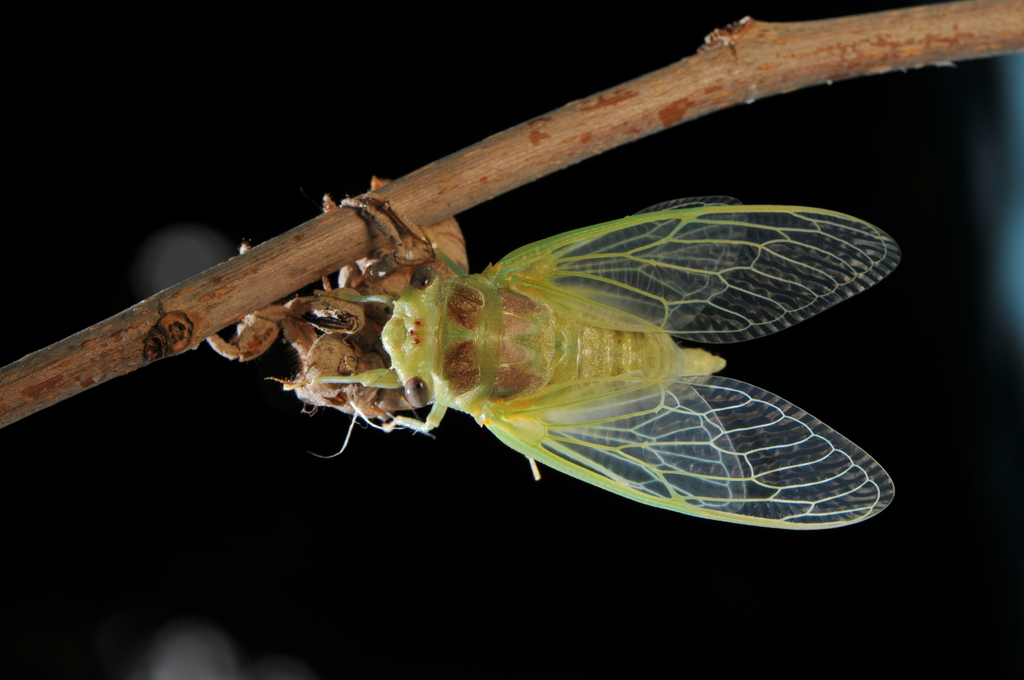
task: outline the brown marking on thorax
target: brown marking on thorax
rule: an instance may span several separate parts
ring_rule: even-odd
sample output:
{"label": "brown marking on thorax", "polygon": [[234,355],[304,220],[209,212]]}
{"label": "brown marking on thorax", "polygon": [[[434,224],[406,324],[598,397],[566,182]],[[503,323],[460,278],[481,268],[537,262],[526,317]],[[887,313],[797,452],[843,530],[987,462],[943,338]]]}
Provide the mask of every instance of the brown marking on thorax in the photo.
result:
{"label": "brown marking on thorax", "polygon": [[451,345],[447,350],[443,359],[443,372],[453,394],[457,396],[464,394],[476,386],[480,378],[480,370],[476,345],[472,340],[465,340]]}
{"label": "brown marking on thorax", "polygon": [[475,289],[465,285],[457,284],[452,287],[451,295],[447,302],[447,310],[449,317],[456,326],[467,330],[474,330],[477,326],[480,313],[484,303],[484,296]]}

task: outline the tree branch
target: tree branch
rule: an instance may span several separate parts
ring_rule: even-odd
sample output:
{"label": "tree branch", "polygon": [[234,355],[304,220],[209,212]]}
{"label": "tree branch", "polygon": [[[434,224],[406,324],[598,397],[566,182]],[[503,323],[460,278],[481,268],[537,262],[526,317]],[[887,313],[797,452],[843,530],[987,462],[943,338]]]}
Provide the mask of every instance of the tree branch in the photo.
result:
{"label": "tree branch", "polygon": [[[516,126],[407,175],[377,192],[418,223],[432,224],[517,187],[615,147],[733,105],[836,80],[1024,50],[1024,0],[991,0],[951,3],[812,22],[773,23],[745,20],[713,33],[698,54]],[[0,369],[0,426],[7,425],[49,405],[150,362],[198,346],[204,338],[244,316],[383,246],[353,210],[339,210],[323,215],[87,329]]]}

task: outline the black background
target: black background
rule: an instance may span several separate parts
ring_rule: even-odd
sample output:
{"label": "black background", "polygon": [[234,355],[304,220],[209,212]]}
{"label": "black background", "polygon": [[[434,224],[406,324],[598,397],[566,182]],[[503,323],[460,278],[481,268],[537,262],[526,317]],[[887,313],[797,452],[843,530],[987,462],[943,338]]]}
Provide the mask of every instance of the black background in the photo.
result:
{"label": "black background", "polygon": [[[991,284],[992,225],[1008,192],[999,59],[835,83],[732,108],[591,159],[460,215],[474,271],[535,238],[612,219],[674,197],[728,194],[750,203],[809,205],[850,213],[882,227],[901,244],[904,261],[882,284],[819,317],[774,337],[722,348],[729,376],[766,388],[805,408],[865,448],[889,470],[898,488],[893,506],[869,522],[828,532],[782,532],[693,519],[627,501],[551,471],[535,484],[524,461],[464,415],[451,411],[434,438],[356,429],[346,452],[328,461],[313,457],[339,449],[350,421],[339,413],[302,414],[299,402],[264,377],[287,377],[293,365],[283,345],[253,364],[228,363],[205,347],[111,381],[0,431],[5,473],[5,603],[14,663],[29,677],[123,678],[153,630],[185,616],[226,630],[249,659],[280,653],[300,659],[322,679],[355,670],[489,672],[737,673],[768,668],[798,674],[871,673],[880,669],[1011,674],[1021,661],[1021,364],[1001,335]],[[895,8],[887,2],[835,2],[825,11],[798,3],[750,1],[661,9],[631,6],[564,14],[522,7],[484,16],[456,12],[398,16],[374,7],[293,8],[262,17],[191,14],[128,17],[125,31],[98,14],[61,18],[31,30],[41,53],[24,56],[8,88],[7,199],[13,209],[4,238],[5,330],[0,363],[7,363],[132,305],[129,266],[147,236],[180,221],[212,226],[230,242],[264,240],[316,215],[319,195],[363,192],[371,174],[394,178],[522,121],[692,54],[708,31],[747,15],[778,22]]]}

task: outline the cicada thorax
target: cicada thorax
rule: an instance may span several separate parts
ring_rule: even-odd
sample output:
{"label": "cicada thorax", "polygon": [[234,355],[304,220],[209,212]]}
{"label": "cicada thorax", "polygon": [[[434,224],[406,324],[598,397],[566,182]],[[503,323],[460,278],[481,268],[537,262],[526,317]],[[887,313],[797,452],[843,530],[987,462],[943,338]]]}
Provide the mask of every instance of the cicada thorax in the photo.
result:
{"label": "cicada thorax", "polygon": [[539,390],[551,381],[556,354],[556,334],[554,313],[547,305],[524,295],[498,287],[486,276],[476,275],[442,282],[439,302],[442,310],[438,340],[440,384],[435,387],[438,398],[460,409],[475,412],[483,400],[512,398]]}
{"label": "cicada thorax", "polygon": [[554,314],[548,306],[521,294],[495,287],[482,278],[487,285],[484,291],[458,280],[447,283],[449,295],[446,301],[447,321],[444,327],[442,373],[455,395],[461,395],[480,386],[490,399],[501,399],[524,395],[542,388],[550,381],[555,353],[556,339]]}

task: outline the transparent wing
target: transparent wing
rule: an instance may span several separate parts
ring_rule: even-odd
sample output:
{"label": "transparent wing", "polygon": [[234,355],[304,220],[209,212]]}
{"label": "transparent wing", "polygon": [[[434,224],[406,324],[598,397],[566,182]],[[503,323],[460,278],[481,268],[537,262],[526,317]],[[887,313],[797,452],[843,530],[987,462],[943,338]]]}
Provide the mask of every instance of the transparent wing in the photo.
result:
{"label": "transparent wing", "polygon": [[820,421],[785,400],[749,384],[714,375],[658,380],[631,375],[553,386],[528,399],[506,402],[508,419],[499,410],[487,425],[507,445],[553,468],[633,500],[687,514],[740,523],[792,529],[830,528],[860,521],[880,512],[893,498],[893,483],[885,471],[867,453]]}
{"label": "transparent wing", "polygon": [[693,341],[709,343],[737,342],[773,333],[809,317],[875,284],[894,269],[901,255],[895,242],[878,228],[850,216],[824,210],[787,206],[747,206],[726,204],[736,199],[716,197],[701,199],[684,199],[659,205],[622,220],[573,231],[520,248],[501,260],[494,269],[501,285],[541,296],[561,313],[588,324],[618,330],[663,331]]}

